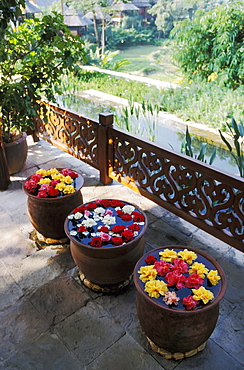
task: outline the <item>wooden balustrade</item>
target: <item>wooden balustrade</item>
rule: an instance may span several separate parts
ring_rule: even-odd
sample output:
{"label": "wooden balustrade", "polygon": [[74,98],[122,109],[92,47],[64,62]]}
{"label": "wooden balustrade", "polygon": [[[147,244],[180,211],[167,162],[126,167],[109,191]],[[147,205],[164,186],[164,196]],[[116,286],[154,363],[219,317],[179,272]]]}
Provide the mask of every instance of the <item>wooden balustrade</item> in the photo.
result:
{"label": "wooden balustrade", "polygon": [[48,122],[45,124],[41,116],[38,120],[35,135],[53,144],[72,155],[91,165],[100,171],[100,181],[106,185],[114,179],[127,186],[175,214],[221,240],[244,252],[244,179],[219,170],[190,157],[156,145],[113,127],[113,116],[109,114],[99,114],[99,122],[56,107],[52,105],[47,105],[48,115]]}

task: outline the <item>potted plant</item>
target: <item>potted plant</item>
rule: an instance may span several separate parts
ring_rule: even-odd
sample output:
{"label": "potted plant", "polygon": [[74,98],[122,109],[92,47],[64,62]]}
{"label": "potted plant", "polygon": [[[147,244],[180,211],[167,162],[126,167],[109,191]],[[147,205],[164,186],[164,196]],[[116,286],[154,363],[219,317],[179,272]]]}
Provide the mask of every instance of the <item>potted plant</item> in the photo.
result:
{"label": "potted plant", "polygon": [[137,313],[142,327],[153,349],[167,358],[178,359],[191,356],[203,349],[207,340],[214,330],[219,314],[219,302],[223,298],[226,288],[226,280],[224,272],[219,264],[207,254],[192,248],[175,245],[154,249],[144,255],[138,262],[134,270],[134,281],[137,291]]}
{"label": "potted plant", "polygon": [[71,253],[82,274],[90,281],[101,287],[119,284],[128,279],[132,275],[134,267],[137,261],[144,254],[144,235],[147,228],[147,218],[144,212],[134,205],[125,201],[114,199],[100,199],[85,204],[73,210],[66,219],[64,228],[67,236],[70,240],[70,245]]}
{"label": "potted plant", "polygon": [[64,222],[66,217],[74,208],[83,202],[81,191],[84,181],[83,177],[75,171],[68,169],[53,168],[45,170],[40,169],[30,176],[27,179],[23,185],[23,189],[28,197],[27,204],[28,214],[31,222],[35,229],[46,238],[60,239],[66,236],[64,229]]}
{"label": "potted plant", "polygon": [[68,70],[74,70],[76,67],[75,62],[84,60],[84,51],[83,44],[79,37],[73,36],[67,27],[63,24],[63,17],[59,14],[45,16],[41,19],[27,19],[23,20],[15,27],[9,27],[5,29],[0,45],[0,127],[10,174],[17,172],[21,169],[25,161],[27,153],[26,136],[26,131],[34,128],[35,120],[37,118],[40,108],[41,100],[45,99],[54,101],[57,90],[55,86],[64,72]]}

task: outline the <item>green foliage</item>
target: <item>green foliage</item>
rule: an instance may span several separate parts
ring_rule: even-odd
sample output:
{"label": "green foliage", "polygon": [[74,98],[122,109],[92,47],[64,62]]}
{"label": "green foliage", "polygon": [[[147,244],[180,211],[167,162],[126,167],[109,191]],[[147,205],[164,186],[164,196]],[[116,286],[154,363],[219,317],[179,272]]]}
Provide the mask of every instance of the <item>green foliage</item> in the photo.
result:
{"label": "green foliage", "polygon": [[218,6],[213,10],[204,14],[201,11],[196,14],[194,20],[184,20],[171,32],[176,42],[176,51],[174,56],[179,65],[189,80],[195,80],[199,77],[204,80],[209,81],[217,80],[221,84],[234,88],[244,83],[244,19],[243,15],[244,9],[244,5],[243,1],[234,1]]}
{"label": "green foliage", "polygon": [[1,0],[0,3],[0,38],[1,40],[4,36],[6,30],[7,30],[10,21],[14,23],[15,24],[16,23],[16,19],[22,14],[21,7],[22,5],[22,8],[25,4],[25,0]]}
{"label": "green foliage", "polygon": [[[184,140],[182,142],[181,149],[181,153],[185,154],[189,156],[205,163],[207,163],[207,161],[205,158],[206,153],[207,149],[207,143],[202,143],[201,146],[200,151],[198,155],[193,153],[193,149],[191,136],[189,132],[188,125],[186,128],[186,132]],[[213,151],[209,160],[209,164],[211,165],[214,161],[216,157],[216,146],[213,150]]]}
{"label": "green foliage", "polygon": [[137,30],[133,28],[129,29],[118,28],[114,28],[112,31],[112,36],[107,41],[107,46],[109,49],[113,49],[118,48],[122,46],[143,45],[146,44],[153,44],[155,40],[155,32],[154,30],[150,30],[138,31]]}
{"label": "green foliage", "polygon": [[[230,122],[226,122],[226,124],[223,128],[223,130],[227,132],[230,137],[230,140],[223,134],[221,130],[219,130],[220,135],[223,141],[226,145],[230,153],[234,159],[239,170],[240,176],[244,178],[244,126],[243,122],[237,123],[233,116],[231,116],[231,118]],[[233,151],[232,144],[234,143],[235,148],[236,152]]]}
{"label": "green foliage", "polygon": [[63,23],[63,17],[57,14],[52,16],[44,16],[42,20],[34,19],[26,20],[22,23],[14,30],[10,28],[6,31],[5,36],[0,45],[0,111],[2,118],[2,130],[5,141],[10,140],[10,133],[12,129],[24,130],[28,127],[32,127],[39,108],[39,100],[45,98],[49,100],[54,99],[53,90],[54,83],[58,81],[63,73],[67,70],[71,71],[75,69],[75,62],[84,60],[85,57],[83,45],[79,38],[72,36],[69,30]]}

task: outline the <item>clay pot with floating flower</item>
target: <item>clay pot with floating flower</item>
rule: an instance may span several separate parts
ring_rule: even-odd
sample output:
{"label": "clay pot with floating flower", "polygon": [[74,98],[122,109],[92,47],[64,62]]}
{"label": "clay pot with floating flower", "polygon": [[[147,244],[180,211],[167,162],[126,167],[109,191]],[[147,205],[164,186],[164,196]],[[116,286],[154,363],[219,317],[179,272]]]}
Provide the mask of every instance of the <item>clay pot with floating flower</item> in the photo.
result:
{"label": "clay pot with floating flower", "polygon": [[81,191],[84,181],[83,177],[75,171],[68,169],[52,168],[47,170],[40,169],[34,174],[27,178],[23,186],[24,191],[28,197],[27,204],[28,214],[31,222],[35,229],[46,238],[59,239],[66,237],[64,229],[64,223],[65,219],[72,209],[79,205],[83,202]]}
{"label": "clay pot with floating flower", "polygon": [[144,235],[147,228],[147,218],[144,212],[132,204],[127,202],[115,199],[100,199],[83,205],[75,209],[65,220],[65,231],[70,240],[70,247],[71,253],[81,273],[90,281],[101,286],[108,286],[122,283],[132,275],[134,267],[137,261],[144,254]]}
{"label": "clay pot with floating flower", "polygon": [[191,356],[203,349],[207,340],[212,333],[216,325],[219,313],[219,304],[223,297],[226,290],[226,277],[220,265],[210,256],[198,250],[177,245],[158,248],[147,253],[138,261],[134,271],[134,281],[137,291],[137,313],[142,327],[153,349],[167,358],[178,359]]}

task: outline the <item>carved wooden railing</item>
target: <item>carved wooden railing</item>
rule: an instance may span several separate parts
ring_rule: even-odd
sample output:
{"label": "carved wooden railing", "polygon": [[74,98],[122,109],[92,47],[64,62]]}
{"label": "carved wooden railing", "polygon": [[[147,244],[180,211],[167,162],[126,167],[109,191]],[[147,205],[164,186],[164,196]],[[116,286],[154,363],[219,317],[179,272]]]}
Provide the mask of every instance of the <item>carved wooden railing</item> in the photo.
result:
{"label": "carved wooden railing", "polygon": [[106,185],[114,179],[136,191],[175,214],[221,240],[244,252],[244,179],[218,170],[213,167],[183,155],[140,139],[135,136],[113,127],[113,116],[109,114],[99,114],[99,121],[92,120],[68,111],[49,105],[48,112],[48,123],[46,124],[39,118],[36,130],[36,135],[48,141],[74,156],[86,162],[100,171],[100,181]]}

